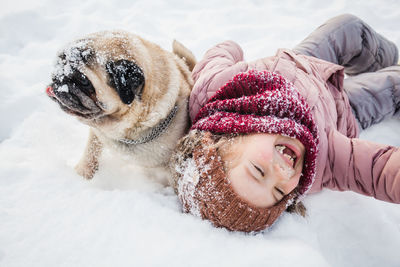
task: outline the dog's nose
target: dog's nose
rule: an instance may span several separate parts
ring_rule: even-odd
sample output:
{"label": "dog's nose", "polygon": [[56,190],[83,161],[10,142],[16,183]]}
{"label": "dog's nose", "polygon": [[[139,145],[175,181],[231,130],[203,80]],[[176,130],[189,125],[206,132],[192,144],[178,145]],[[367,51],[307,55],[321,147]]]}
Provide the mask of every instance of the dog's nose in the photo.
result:
{"label": "dog's nose", "polygon": [[136,96],[140,99],[144,87],[145,79],[144,74],[141,68],[135,63],[131,61],[127,60],[119,60],[117,61],[109,61],[106,65],[106,69],[109,75],[109,82],[111,86],[115,89],[120,97],[121,101],[126,104],[130,105]]}

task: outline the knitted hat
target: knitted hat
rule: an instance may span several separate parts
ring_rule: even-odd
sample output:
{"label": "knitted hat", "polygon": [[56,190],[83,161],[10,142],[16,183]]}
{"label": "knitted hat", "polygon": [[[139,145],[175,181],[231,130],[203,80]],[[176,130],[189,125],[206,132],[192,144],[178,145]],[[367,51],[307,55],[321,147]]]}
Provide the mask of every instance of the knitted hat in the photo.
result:
{"label": "knitted hat", "polygon": [[[245,73],[240,73],[218,90],[197,115],[191,130],[210,132],[203,135],[192,152],[192,156],[187,158],[185,164],[186,171],[178,168],[177,189],[179,197],[185,211],[209,220],[219,227],[224,227],[230,230],[250,232],[262,230],[271,225],[292,202],[296,201],[306,193],[311,187],[315,178],[318,141],[318,132],[308,105],[292,84],[277,74],[269,72],[260,72],[252,70]],[[212,134],[230,134],[233,133],[247,134],[254,133],[263,133],[278,134],[298,139],[305,147],[304,163],[301,177],[297,188],[283,198],[273,206],[268,208],[259,208],[243,200],[235,193],[225,172],[223,162],[213,145]]]}

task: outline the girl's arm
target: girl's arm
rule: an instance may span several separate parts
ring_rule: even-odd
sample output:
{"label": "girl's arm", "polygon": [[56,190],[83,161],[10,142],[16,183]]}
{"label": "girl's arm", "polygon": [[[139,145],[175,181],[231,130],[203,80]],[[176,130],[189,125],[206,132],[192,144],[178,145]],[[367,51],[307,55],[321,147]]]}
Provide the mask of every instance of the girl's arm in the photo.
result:
{"label": "girl's arm", "polygon": [[190,97],[189,108],[190,114],[192,121],[199,110],[216,91],[227,82],[236,74],[247,70],[247,64],[243,60],[243,52],[240,46],[236,43],[232,41],[226,41],[213,47],[206,52],[202,60],[198,62],[192,72],[192,76],[194,81],[194,86]]}
{"label": "girl's arm", "polygon": [[332,177],[329,181],[324,181],[323,186],[331,189],[343,191],[352,191],[379,199],[385,201],[395,203],[400,203],[400,148],[387,145],[379,144],[365,140],[354,138],[349,138],[336,131],[330,133],[330,144],[328,157],[331,165]]}

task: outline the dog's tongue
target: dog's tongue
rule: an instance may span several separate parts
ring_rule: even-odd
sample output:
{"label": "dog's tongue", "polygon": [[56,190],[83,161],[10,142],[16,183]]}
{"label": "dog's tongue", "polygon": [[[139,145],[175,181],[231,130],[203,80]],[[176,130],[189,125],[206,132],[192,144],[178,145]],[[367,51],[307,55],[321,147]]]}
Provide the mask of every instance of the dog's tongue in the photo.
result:
{"label": "dog's tongue", "polygon": [[49,85],[46,89],[46,92],[48,96],[55,97],[55,95],[52,87],[50,86]]}

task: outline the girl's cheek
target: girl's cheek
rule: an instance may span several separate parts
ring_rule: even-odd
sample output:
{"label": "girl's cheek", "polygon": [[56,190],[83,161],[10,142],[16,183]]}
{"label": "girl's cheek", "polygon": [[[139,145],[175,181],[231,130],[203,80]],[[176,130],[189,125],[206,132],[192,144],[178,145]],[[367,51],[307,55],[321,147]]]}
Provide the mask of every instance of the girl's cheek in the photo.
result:
{"label": "girl's cheek", "polygon": [[258,153],[258,156],[263,162],[272,164],[273,162],[273,151],[271,150],[263,150]]}

